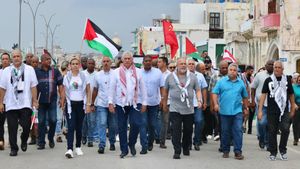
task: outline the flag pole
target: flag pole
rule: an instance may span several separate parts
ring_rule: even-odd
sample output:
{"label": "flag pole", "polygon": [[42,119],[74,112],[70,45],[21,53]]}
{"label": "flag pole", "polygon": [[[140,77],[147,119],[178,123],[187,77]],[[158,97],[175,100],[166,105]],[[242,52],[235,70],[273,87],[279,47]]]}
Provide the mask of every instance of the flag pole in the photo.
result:
{"label": "flag pole", "polygon": [[80,56],[82,52],[84,38],[85,32],[87,25],[88,19],[86,16],[86,20],[85,25],[83,30],[82,39],[80,47]]}

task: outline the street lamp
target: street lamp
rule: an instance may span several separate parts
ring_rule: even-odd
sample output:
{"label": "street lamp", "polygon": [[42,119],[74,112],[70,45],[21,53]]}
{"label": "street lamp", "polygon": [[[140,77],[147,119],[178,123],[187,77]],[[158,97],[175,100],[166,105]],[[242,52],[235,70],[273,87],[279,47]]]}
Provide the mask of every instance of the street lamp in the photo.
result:
{"label": "street lamp", "polygon": [[[56,24],[58,25],[55,25],[54,29],[53,29],[49,26],[51,37],[51,56],[54,57],[54,37],[56,29],[60,26],[60,24]],[[57,57],[56,55],[55,61],[57,62]]]}
{"label": "street lamp", "polygon": [[19,0],[19,31],[18,46],[21,51],[21,12],[22,0]]}
{"label": "street lamp", "polygon": [[33,52],[35,56],[36,54],[36,40],[35,40],[36,38],[35,33],[36,33],[35,29],[36,25],[36,16],[38,9],[41,4],[45,2],[45,0],[41,0],[39,1],[37,6],[36,7],[34,11],[29,1],[28,0],[24,0],[23,2],[28,5],[32,14],[33,18]]}
{"label": "street lamp", "polygon": [[49,19],[48,22],[45,16],[44,15],[40,15],[43,17],[45,23],[46,29],[46,34],[45,41],[46,39],[45,44],[45,49],[49,50],[48,49],[48,38],[49,30],[48,32],[50,25],[50,24],[52,17],[56,14],[52,14]]}

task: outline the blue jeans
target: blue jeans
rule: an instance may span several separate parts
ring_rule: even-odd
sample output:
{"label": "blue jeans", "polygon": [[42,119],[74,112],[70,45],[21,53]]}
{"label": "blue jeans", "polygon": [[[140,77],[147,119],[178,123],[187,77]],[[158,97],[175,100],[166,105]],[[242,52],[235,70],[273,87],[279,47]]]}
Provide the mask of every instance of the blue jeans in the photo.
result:
{"label": "blue jeans", "polygon": [[86,138],[88,142],[92,142],[96,140],[94,139],[98,139],[98,134],[96,128],[96,114],[95,112],[91,112],[87,114],[86,114],[83,121],[82,134],[82,136],[85,140]]}
{"label": "blue jeans", "polygon": [[109,136],[109,140],[110,144],[115,144],[116,140],[116,136],[118,133],[118,117],[116,112],[113,113],[109,112],[108,115],[108,126]]}
{"label": "blue jeans", "polygon": [[[38,122],[39,120],[38,127],[38,132],[39,130],[38,139],[38,144],[42,146],[43,146],[47,143],[45,141],[46,127],[46,119],[48,119],[49,128],[48,135],[48,140],[52,142],[55,140],[53,140],[55,133],[57,118],[57,106],[56,102],[52,102],[50,103],[41,103],[39,104],[38,113]],[[46,117],[48,114],[48,118]]]}
{"label": "blue jeans", "polygon": [[[143,126],[147,128],[148,144],[152,146],[154,141],[157,137],[157,135],[159,136],[158,132],[159,132],[160,127],[159,126],[158,114],[159,106],[158,105],[154,106],[147,106],[146,118],[146,126]],[[142,135],[141,133],[141,135],[142,138]],[[143,144],[142,145],[144,148]],[[142,130],[141,132],[142,133]]]}
{"label": "blue jeans", "polygon": [[204,125],[204,121],[202,109],[200,109],[196,107],[194,107],[194,125],[195,125],[194,129],[194,133],[193,144],[196,145],[200,145],[201,141],[202,132]]}
{"label": "blue jeans", "polygon": [[262,111],[263,115],[261,120],[258,120],[257,125],[258,123],[259,141],[260,143],[266,146],[268,146],[268,135],[267,122],[268,124],[267,115],[267,107],[263,106],[263,107]]}
{"label": "blue jeans", "polygon": [[[58,135],[62,134],[62,118],[63,114],[62,110],[58,105],[57,107],[57,121],[56,126],[55,133]],[[57,103],[59,103],[58,101]]]}
{"label": "blue jeans", "polygon": [[98,131],[99,141],[100,139],[99,146],[97,147],[105,148],[106,144],[106,134],[107,122],[108,112],[108,108],[99,106],[97,106],[96,109],[96,130]]}
{"label": "blue jeans", "polygon": [[[118,120],[118,126],[120,142],[120,147],[121,151],[123,154],[127,154],[128,152],[128,146],[133,147],[131,146],[135,146],[140,128],[143,122],[142,121],[142,114],[139,110],[141,109],[141,104],[138,104],[136,109],[132,106],[128,106],[122,107],[118,105],[116,105],[116,109]],[[129,138],[129,142],[127,138],[128,119],[129,118],[130,127]]]}
{"label": "blue jeans", "polygon": [[230,151],[230,145],[231,137],[233,140],[234,148],[234,152],[237,153],[242,153],[243,135],[243,113],[239,113],[235,115],[220,115],[221,121],[222,121],[221,126],[221,133],[222,137],[221,138],[221,142],[223,153],[229,153]]}

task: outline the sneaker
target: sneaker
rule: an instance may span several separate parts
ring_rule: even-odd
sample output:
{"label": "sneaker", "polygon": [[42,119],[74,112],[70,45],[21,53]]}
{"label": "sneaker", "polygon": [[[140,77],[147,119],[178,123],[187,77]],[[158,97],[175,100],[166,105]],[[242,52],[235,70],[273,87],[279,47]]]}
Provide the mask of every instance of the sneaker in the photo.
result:
{"label": "sneaker", "polygon": [[80,147],[77,147],[75,150],[76,154],[79,156],[83,155],[83,153]]}
{"label": "sneaker", "polygon": [[216,141],[220,140],[220,136],[218,135],[217,134],[214,138],[214,141]]}
{"label": "sneaker", "polygon": [[284,161],[287,161],[288,159],[287,154],[285,153],[280,153],[280,159]]}
{"label": "sneaker", "polygon": [[85,145],[86,145],[87,141],[87,140],[84,136],[82,139],[82,144]]}
{"label": "sneaker", "polygon": [[259,141],[259,146],[261,150],[264,150],[265,146],[264,143],[260,142]]}
{"label": "sneaker", "polygon": [[74,157],[73,152],[70,148],[65,154],[65,157],[71,159],[69,158],[73,158]]}
{"label": "sneaker", "polygon": [[295,146],[299,145],[298,144],[298,141],[294,141],[293,144]]}
{"label": "sneaker", "polygon": [[110,150],[111,151],[115,151],[116,149],[114,144],[111,144],[110,147],[109,151]]}
{"label": "sneaker", "polygon": [[104,154],[104,150],[105,151],[104,147],[100,147],[98,150],[99,155],[100,154]]}
{"label": "sneaker", "polygon": [[270,161],[276,161],[276,156],[274,155],[270,155],[269,158]]}
{"label": "sneaker", "polygon": [[208,135],[207,138],[208,139],[212,139],[212,135]]}
{"label": "sneaker", "polygon": [[160,148],[165,149],[168,147],[163,143],[160,143]]}
{"label": "sneaker", "polygon": [[93,147],[93,142],[88,142],[88,147]]}

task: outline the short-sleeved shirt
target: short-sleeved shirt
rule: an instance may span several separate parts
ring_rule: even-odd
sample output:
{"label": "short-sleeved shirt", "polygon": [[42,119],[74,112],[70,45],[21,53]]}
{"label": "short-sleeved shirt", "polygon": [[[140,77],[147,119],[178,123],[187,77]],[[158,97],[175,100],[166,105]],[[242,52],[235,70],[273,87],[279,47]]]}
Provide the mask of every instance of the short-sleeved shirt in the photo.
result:
{"label": "short-sleeved shirt", "polygon": [[[190,105],[190,107],[187,106],[187,104],[186,99],[183,103],[181,100],[181,96],[180,98],[181,93],[181,89],[177,86],[173,73],[172,73],[167,77],[166,82],[164,87],[169,91],[170,99],[170,108],[169,106],[170,112],[175,112],[179,113],[183,115],[193,114],[194,112],[193,100],[194,96],[194,91],[200,90],[200,89],[197,78],[196,77],[194,74],[190,73],[190,83],[187,87],[188,94],[188,98]],[[187,81],[186,79],[185,82]]]}
{"label": "short-sleeved shirt", "polygon": [[[204,77],[202,73],[196,72],[195,71],[195,75],[198,81],[199,85],[199,86],[201,90],[207,88],[208,86]],[[197,107],[198,105],[197,99],[196,97],[196,93],[194,96],[194,102],[193,100],[194,107]]]}
{"label": "short-sleeved shirt", "polygon": [[96,73],[95,78],[95,88],[99,89],[98,90],[97,99],[96,97],[95,105],[98,106],[104,107],[108,107],[108,98],[109,94],[110,80],[113,74],[113,70],[106,72],[104,70],[100,70],[102,71]]}
{"label": "short-sleeved shirt", "polygon": [[[265,81],[263,86],[262,91],[263,94],[267,94],[268,105],[267,108],[267,112],[271,112],[273,113],[280,114],[281,112],[275,100],[275,98],[270,95],[270,91],[273,89],[270,89],[272,86],[273,81],[271,77],[268,77]],[[294,93],[291,80],[292,78],[291,76],[287,76],[287,96],[286,96],[287,98],[285,110],[285,112],[288,112],[289,99],[289,95]],[[277,81],[281,81],[282,77],[277,77]]]}
{"label": "short-sleeved shirt", "polygon": [[295,98],[296,105],[297,103],[299,106],[300,102],[300,85],[298,84],[294,84],[293,87]]}
{"label": "short-sleeved shirt", "polygon": [[17,100],[14,94],[14,89],[13,85],[11,81],[11,75],[13,67],[13,65],[7,67],[3,70],[1,79],[0,83],[0,87],[6,90],[4,103],[6,104],[6,111],[13,110],[17,110],[25,108],[32,108],[32,99],[31,88],[35,87],[39,84],[38,83],[34,69],[30,66],[24,64],[24,84],[23,91],[17,94]]}
{"label": "short-sleeved shirt", "polygon": [[216,85],[213,90],[212,93],[217,94],[219,98],[219,102],[220,108],[219,113],[222,115],[235,115],[242,112],[242,99],[246,98],[249,96],[248,95],[244,82],[239,78],[233,81],[227,76],[225,76],[216,83]]}
{"label": "short-sleeved shirt", "polygon": [[38,82],[37,91],[38,89],[38,96],[40,93],[39,103],[49,103],[53,102],[57,100],[57,87],[63,83],[63,78],[61,74],[57,69],[50,67],[47,71],[43,69],[39,68],[35,69],[36,74]]}
{"label": "short-sleeved shirt", "polygon": [[[261,95],[263,86],[266,79],[272,75],[267,73],[269,72],[265,71],[261,71],[263,72],[259,72],[254,78],[253,82],[251,83],[251,87],[252,89],[256,89],[255,94],[255,99],[256,103],[259,103],[259,99]],[[267,103],[267,98],[264,103],[264,107],[265,106],[269,105]]]}
{"label": "short-sleeved shirt", "polygon": [[154,106],[159,105],[161,98],[160,92],[160,88],[164,86],[164,80],[162,74],[160,70],[156,68],[152,68],[148,71],[147,71],[143,69],[141,70],[145,85],[147,93],[147,105],[150,106]]}
{"label": "short-sleeved shirt", "polygon": [[212,76],[210,80],[208,91],[210,91],[211,92],[215,86],[218,81],[223,77],[224,77],[221,73],[217,72],[215,72]]}

